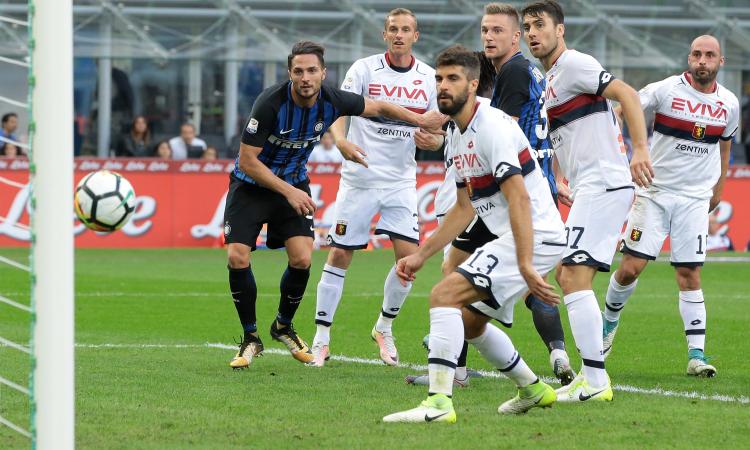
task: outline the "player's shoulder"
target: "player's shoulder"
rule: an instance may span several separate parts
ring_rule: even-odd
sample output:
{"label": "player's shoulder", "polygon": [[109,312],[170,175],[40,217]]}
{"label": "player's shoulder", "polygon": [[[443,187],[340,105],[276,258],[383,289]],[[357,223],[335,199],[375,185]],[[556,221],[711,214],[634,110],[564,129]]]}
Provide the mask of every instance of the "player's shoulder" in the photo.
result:
{"label": "player's shoulder", "polygon": [[289,81],[284,81],[263,90],[256,100],[256,104],[262,104],[266,106],[278,105],[286,101],[288,94],[288,87]]}
{"label": "player's shoulder", "polygon": [[436,70],[428,64],[415,57],[415,61],[412,70],[417,73],[421,75],[427,76],[434,77]]}
{"label": "player's shoulder", "polygon": [[386,67],[384,66],[387,65],[384,54],[378,53],[358,59],[352,64],[352,68],[356,66],[370,70]]}
{"label": "player's shoulder", "polygon": [[597,66],[601,67],[601,63],[593,56],[573,49],[568,49],[560,56],[559,60],[561,65],[576,67],[582,67]]}
{"label": "player's shoulder", "polygon": [[717,89],[716,94],[721,100],[725,104],[733,108],[739,109],[740,103],[736,95],[731,91],[721,84],[717,82]]}
{"label": "player's shoulder", "polygon": [[487,136],[507,135],[514,133],[516,128],[520,131],[515,121],[511,116],[499,109],[493,107],[488,103],[480,101],[477,110],[474,125],[474,130],[478,135]]}

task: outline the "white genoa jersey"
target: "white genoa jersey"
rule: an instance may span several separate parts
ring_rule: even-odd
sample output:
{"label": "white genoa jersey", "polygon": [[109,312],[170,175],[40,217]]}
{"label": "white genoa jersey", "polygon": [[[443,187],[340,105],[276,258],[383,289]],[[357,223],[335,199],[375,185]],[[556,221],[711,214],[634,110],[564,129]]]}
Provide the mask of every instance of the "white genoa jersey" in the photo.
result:
{"label": "white genoa jersey", "polygon": [[720,176],[721,168],[719,141],[732,139],[738,128],[740,113],[739,102],[734,94],[718,83],[711,94],[700,93],[690,85],[690,74],[686,72],[646,86],[639,92],[642,109],[655,114],[651,154],[655,175],[652,185],[646,189],[639,189],[639,194],[646,195],[661,190],[667,190],[677,194],[700,199],[711,198],[713,188]]}
{"label": "white genoa jersey", "polygon": [[529,142],[513,118],[501,111],[483,103],[476,103],[474,115],[463,133],[452,123],[448,130],[447,143],[450,153],[453,157],[456,174],[455,182],[458,188],[466,188],[476,213],[484,222],[490,231],[498,237],[511,231],[510,219],[507,200],[500,189],[500,184],[512,175],[521,174],[530,198],[532,221],[534,231],[549,237],[547,241],[555,243],[564,242],[563,231],[564,227],[558,211],[553,203],[548,184],[530,150]]}
{"label": "white genoa jersey", "polygon": [[592,56],[572,50],[565,50],[547,73],[547,82],[545,106],[549,122],[550,138],[563,173],[568,180],[573,191],[597,191],[632,186],[630,171],[623,139],[610,101],[601,95],[604,90],[614,78]]}
{"label": "white genoa jersey", "polygon": [[[350,161],[344,161],[342,172],[342,182],[354,187],[369,188],[399,188],[416,186],[416,170],[414,133],[416,128],[410,124],[381,117],[352,117],[348,134],[348,140],[362,148],[367,154],[369,169]],[[377,100],[388,101],[420,114],[436,108],[436,95],[435,72],[431,67],[414,58],[410,69],[404,72],[397,71],[390,67],[387,54],[378,54],[356,61],[350,68],[346,75],[341,89]]]}
{"label": "white genoa jersey", "polygon": [[[444,149],[444,155],[445,173],[444,180],[439,187],[436,193],[434,203],[435,216],[440,217],[444,216],[451,207],[455,204],[456,196],[455,169],[453,165],[453,160],[452,156],[449,152],[450,148],[446,145]],[[489,98],[478,96],[477,102],[490,104],[491,100]]]}

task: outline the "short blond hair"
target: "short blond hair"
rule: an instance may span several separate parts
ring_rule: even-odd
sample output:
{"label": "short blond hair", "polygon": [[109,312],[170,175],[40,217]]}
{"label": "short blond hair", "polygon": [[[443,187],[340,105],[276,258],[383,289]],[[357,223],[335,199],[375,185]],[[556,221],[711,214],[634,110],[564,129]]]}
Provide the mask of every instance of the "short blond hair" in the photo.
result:
{"label": "short blond hair", "polygon": [[515,7],[509,4],[503,3],[498,3],[495,2],[484,5],[484,15],[504,15],[508,16],[513,19],[515,24],[520,28],[520,18],[518,12]]}
{"label": "short blond hair", "polygon": [[415,15],[411,10],[404,8],[395,8],[388,12],[385,19],[384,24],[384,29],[387,29],[390,17],[401,15],[407,15],[411,16],[414,21],[415,27],[415,31],[418,31],[417,19]]}

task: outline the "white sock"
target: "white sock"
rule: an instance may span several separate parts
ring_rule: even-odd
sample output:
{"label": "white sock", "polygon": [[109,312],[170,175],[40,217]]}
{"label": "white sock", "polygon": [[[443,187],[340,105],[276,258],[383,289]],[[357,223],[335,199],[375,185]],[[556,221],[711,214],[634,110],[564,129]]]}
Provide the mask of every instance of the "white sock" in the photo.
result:
{"label": "white sock", "polygon": [[629,297],[631,296],[637,285],[637,278],[632,284],[624,286],[618,283],[615,278],[615,274],[613,273],[609,281],[609,285],[606,296],[605,304],[604,317],[611,322],[618,321],[622,310]]}
{"label": "white sock", "polygon": [[457,367],[456,367],[454,375],[455,379],[462,380],[466,380],[468,376],[467,372],[467,368],[465,366],[463,367],[459,366]]}
{"label": "white sock", "polygon": [[381,313],[375,327],[379,331],[385,331],[390,332],[392,328],[392,323],[398,314],[403,304],[411,289],[412,283],[408,282],[406,287],[402,286],[396,272],[395,266],[393,266],[387,276],[384,285],[384,298]]}
{"label": "white sock", "polygon": [[332,325],[334,316],[342,295],[343,287],[345,278],[346,270],[325,264],[323,270],[320,281],[317,286],[316,315],[315,322],[317,325],[317,331],[313,342],[328,345],[330,341],[330,332],[329,327]]}
{"label": "white sock", "polygon": [[679,296],[679,308],[681,317],[682,317],[689,350],[698,349],[702,351],[705,350],[706,312],[703,294],[702,290],[695,290],[693,291],[680,291]]}
{"label": "white sock", "polygon": [[523,387],[533,383],[538,379],[518,353],[507,334],[493,325],[488,323],[483,334],[476,338],[466,340],[471,344],[492,364],[497,368],[505,375],[515,382],[518,387]]}
{"label": "white sock", "polygon": [[447,307],[430,308],[430,330],[428,364],[429,378],[429,394],[439,394],[452,395],[453,381],[455,373],[456,364],[463,345],[464,328],[460,309]]}
{"label": "white sock", "polygon": [[564,302],[567,308],[571,329],[575,342],[583,361],[583,370],[584,376],[591,387],[596,388],[603,387],[609,382],[606,374],[603,355],[602,319],[596,298],[593,290],[585,290],[571,293],[564,296]]}

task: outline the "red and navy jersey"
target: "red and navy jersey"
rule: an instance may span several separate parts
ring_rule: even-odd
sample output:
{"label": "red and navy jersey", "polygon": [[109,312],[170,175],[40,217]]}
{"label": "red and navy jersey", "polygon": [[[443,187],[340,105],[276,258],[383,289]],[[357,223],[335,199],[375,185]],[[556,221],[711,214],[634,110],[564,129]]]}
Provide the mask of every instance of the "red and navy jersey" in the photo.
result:
{"label": "red and navy jersey", "polygon": [[552,160],[553,154],[552,145],[548,137],[548,127],[546,111],[544,107],[546,82],[544,75],[528,60],[519,51],[500,68],[496,77],[492,97],[491,106],[500,109],[507,114],[518,118],[518,124],[529,141],[531,150],[549,184],[553,194],[557,192],[556,184],[552,167]]}
{"label": "red and navy jersey", "polygon": [[[265,89],[254,103],[253,108],[242,135],[242,144],[263,148],[257,158],[277,176],[290,184],[294,185],[307,180],[306,163],[314,147],[328,128],[341,116],[359,116],[364,110],[364,100],[362,96],[343,91],[337,88],[323,85],[318,96],[316,103],[310,108],[298,106],[293,101],[291,93],[292,85],[290,80]],[[258,183],[239,168],[239,156],[235,162],[234,177],[252,184]]]}

